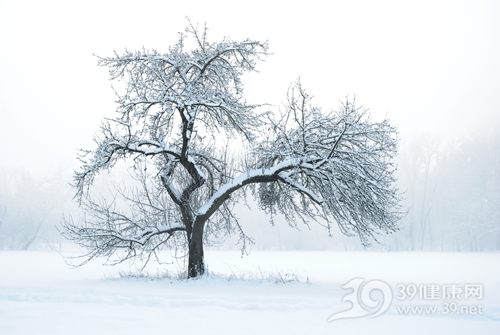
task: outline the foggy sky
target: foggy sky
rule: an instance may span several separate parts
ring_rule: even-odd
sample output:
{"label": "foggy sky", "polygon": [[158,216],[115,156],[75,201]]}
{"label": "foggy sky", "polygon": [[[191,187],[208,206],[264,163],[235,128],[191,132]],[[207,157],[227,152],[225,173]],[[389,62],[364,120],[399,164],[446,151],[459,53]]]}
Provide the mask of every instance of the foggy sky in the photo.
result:
{"label": "foggy sky", "polygon": [[246,76],[246,97],[251,102],[278,105],[284,101],[289,84],[300,75],[304,87],[315,99],[317,104],[328,109],[337,107],[346,95],[356,95],[357,102],[371,110],[374,118],[388,117],[399,128],[402,137],[415,133],[428,131],[440,133],[447,137],[457,137],[491,124],[500,114],[500,1],[417,1],[413,2],[389,1],[334,1],[329,4],[318,1],[287,2],[286,6],[272,4],[268,1],[254,1],[241,3],[218,1],[146,1],[138,2],[116,1],[75,3],[52,1],[0,1],[0,133],[1,149],[0,168],[24,168],[37,177],[59,166],[72,171],[78,167],[76,156],[77,148],[91,148],[93,134],[97,132],[101,117],[113,115],[115,104],[106,69],[97,67],[97,60],[93,55],[107,56],[144,47],[166,52],[187,25],[186,15],[195,23],[208,23],[210,41],[220,41],[224,35],[236,40],[247,38],[269,41],[271,56],[258,66],[260,73]]}

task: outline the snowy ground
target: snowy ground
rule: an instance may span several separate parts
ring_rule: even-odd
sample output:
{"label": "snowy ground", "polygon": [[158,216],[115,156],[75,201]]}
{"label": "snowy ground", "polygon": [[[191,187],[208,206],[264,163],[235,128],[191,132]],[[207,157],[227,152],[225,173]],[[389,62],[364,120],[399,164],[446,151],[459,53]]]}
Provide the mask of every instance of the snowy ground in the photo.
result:
{"label": "snowy ground", "polygon": [[[0,252],[0,334],[256,334],[496,334],[500,334],[500,254],[466,253],[397,253],[277,251],[261,252],[255,251],[242,259],[238,251],[207,251],[206,258],[210,273],[220,273],[227,277],[255,277],[249,280],[229,279],[212,275],[196,280],[176,280],[116,279],[117,268],[102,267],[96,262],[77,269],[69,269],[56,252]],[[485,298],[452,301],[460,305],[482,306],[482,315],[427,315],[401,315],[397,309],[398,302],[395,298],[390,308],[380,316],[373,318],[340,319],[327,324],[328,316],[350,308],[350,303],[341,301],[349,291],[341,287],[354,277],[368,280],[381,280],[389,284],[396,296],[398,284],[434,284],[441,287],[446,284],[482,284]],[[433,303],[442,307],[443,300],[431,301],[405,301],[415,305]],[[297,276],[303,281],[276,283],[291,277],[287,273]],[[262,275],[272,279],[261,280]]]}

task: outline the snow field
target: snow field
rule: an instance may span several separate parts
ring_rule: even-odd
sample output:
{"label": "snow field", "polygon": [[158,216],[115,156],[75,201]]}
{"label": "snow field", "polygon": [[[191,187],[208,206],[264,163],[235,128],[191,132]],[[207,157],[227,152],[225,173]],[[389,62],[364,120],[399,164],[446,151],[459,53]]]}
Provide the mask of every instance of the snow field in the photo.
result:
{"label": "snow field", "polygon": [[[119,278],[117,270],[134,271],[133,266],[103,267],[96,261],[78,269],[70,269],[56,252],[0,252],[0,334],[166,334],[334,334],[500,334],[500,272],[498,268],[500,254],[486,253],[386,253],[351,252],[256,251],[242,258],[238,251],[220,251],[208,250],[206,254],[209,276],[194,280]],[[453,284],[479,283],[484,284],[483,315],[469,316],[457,315],[433,316],[400,315],[392,307],[384,314],[376,318],[347,319],[326,323],[326,319],[333,313],[348,309],[350,305],[341,299],[349,292],[341,286],[353,278],[377,279],[389,283],[394,291],[398,283]],[[302,280],[283,283],[286,279],[296,277]],[[165,266],[172,271],[176,271],[176,264]],[[253,278],[241,281],[238,277]]]}

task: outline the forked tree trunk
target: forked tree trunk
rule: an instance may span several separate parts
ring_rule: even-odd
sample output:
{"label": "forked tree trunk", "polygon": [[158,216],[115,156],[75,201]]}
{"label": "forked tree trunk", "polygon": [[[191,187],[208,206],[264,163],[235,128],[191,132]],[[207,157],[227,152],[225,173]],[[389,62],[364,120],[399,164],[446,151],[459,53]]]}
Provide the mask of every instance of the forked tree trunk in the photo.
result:
{"label": "forked tree trunk", "polygon": [[204,263],[203,240],[203,230],[204,224],[194,224],[192,235],[188,242],[189,243],[188,266],[188,278],[195,278],[204,274],[205,268]]}

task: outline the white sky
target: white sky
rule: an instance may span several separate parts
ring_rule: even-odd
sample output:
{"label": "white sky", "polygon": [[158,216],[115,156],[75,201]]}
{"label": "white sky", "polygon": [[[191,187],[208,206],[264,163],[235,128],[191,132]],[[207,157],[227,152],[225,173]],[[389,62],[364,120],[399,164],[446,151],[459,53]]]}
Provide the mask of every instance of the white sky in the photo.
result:
{"label": "white sky", "polygon": [[272,56],[259,66],[261,73],[248,76],[246,91],[250,102],[278,104],[284,100],[288,85],[300,75],[307,90],[316,97],[317,104],[328,108],[337,107],[347,94],[356,95],[358,103],[368,107],[376,118],[387,116],[400,130],[403,137],[416,132],[431,131],[455,137],[491,124],[500,114],[500,1],[290,1],[281,3],[268,1],[101,1],[74,2],[70,1],[0,1],[0,168],[24,168],[37,176],[61,165],[72,170],[78,167],[76,160],[76,148],[90,148],[102,115],[112,115],[115,105],[106,68],[98,68],[93,54],[108,56],[115,50],[120,53],[126,48],[135,50],[143,46],[164,51],[177,40],[178,32],[185,28],[187,15],[194,22],[207,22],[211,41],[218,41],[225,35],[237,40],[249,38],[269,41]]}

